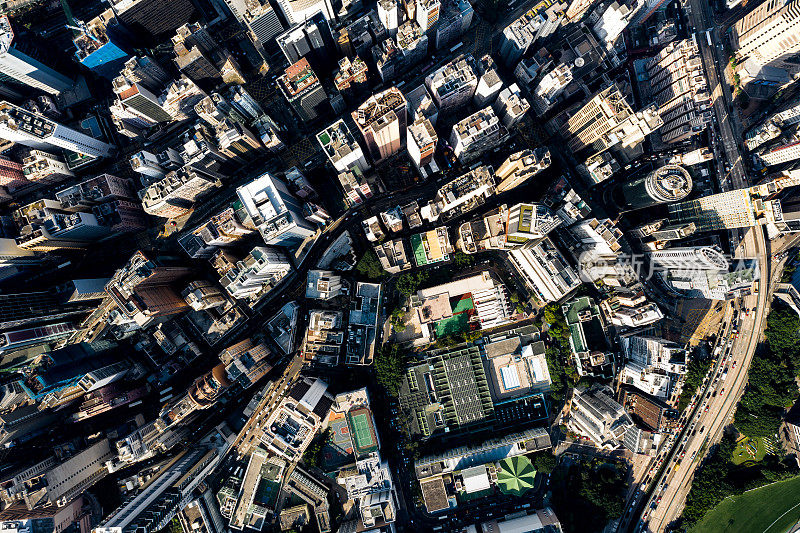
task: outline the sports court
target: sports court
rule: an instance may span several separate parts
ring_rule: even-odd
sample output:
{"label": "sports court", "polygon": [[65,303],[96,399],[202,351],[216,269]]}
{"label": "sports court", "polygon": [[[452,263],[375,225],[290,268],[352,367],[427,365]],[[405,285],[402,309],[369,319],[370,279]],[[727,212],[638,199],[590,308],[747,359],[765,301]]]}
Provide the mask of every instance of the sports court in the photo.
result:
{"label": "sports court", "polygon": [[371,412],[365,408],[360,408],[349,411],[348,415],[348,423],[350,427],[355,450],[357,456],[370,453],[378,449],[377,437],[371,419]]}

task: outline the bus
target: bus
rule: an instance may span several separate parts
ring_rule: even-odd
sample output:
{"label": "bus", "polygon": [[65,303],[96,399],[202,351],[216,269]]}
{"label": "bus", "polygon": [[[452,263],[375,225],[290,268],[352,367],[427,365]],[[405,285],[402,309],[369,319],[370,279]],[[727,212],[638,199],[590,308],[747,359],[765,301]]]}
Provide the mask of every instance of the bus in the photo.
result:
{"label": "bus", "polygon": [[456,46],[451,47],[449,51],[452,53],[459,49],[459,48],[463,46],[463,41],[455,45]]}
{"label": "bus", "polygon": [[706,32],[706,37],[709,48],[713,46],[710,34],[711,33],[711,29],[708,29]]}

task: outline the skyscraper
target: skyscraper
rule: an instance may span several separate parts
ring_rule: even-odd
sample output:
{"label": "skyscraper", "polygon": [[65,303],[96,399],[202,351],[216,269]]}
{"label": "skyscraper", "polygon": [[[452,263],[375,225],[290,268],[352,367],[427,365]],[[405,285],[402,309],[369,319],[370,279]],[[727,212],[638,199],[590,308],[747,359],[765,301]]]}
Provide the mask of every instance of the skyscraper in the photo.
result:
{"label": "skyscraper", "polygon": [[378,162],[401,150],[407,126],[407,103],[402,93],[395,86],[384,91],[373,95],[364,102],[356,111],[352,112],[352,117],[360,131],[373,161]]}
{"label": "skyscraper", "polygon": [[630,148],[642,142],[646,136],[663,124],[655,106],[635,114],[616,85],[612,84],[599,92],[591,99],[559,126],[562,137],[567,140],[568,148],[575,153],[589,148],[596,152],[605,150],[618,144],[623,148]]}
{"label": "skyscraper", "polygon": [[142,327],[152,322],[186,311],[190,307],[172,287],[172,283],[189,274],[190,269],[180,266],[167,265],[158,259],[150,259],[142,251],[137,251],[122,268],[118,269],[105,287],[105,291],[111,298],[122,314]]}
{"label": "skyscraper", "polygon": [[495,177],[498,181],[497,192],[500,193],[510,190],[520,185],[549,166],[551,161],[551,156],[548,148],[538,148],[534,150],[527,149],[511,155],[495,172]]}
{"label": "skyscraper", "polygon": [[500,54],[505,64],[511,67],[528,51],[530,47],[537,39],[547,37],[559,27],[565,16],[566,4],[560,1],[547,0],[537,4],[532,8],[512,22],[502,32]]}
{"label": "skyscraper", "polygon": [[501,123],[491,107],[486,107],[458,122],[453,126],[449,140],[455,155],[462,163],[469,163],[484,152],[494,148],[508,138],[508,131]]}
{"label": "skyscraper", "polygon": [[41,150],[31,150],[27,156],[23,159],[23,172],[28,180],[35,183],[50,184],[54,184],[75,176],[74,174],[60,157]]}
{"label": "skyscraper", "polygon": [[425,78],[425,83],[440,111],[445,112],[451,112],[469,103],[475,93],[478,83],[476,74],[471,65],[473,57],[461,55],[430,74]]}
{"label": "skyscraper", "polygon": [[0,186],[5,187],[12,192],[16,189],[19,189],[30,186],[31,184],[24,174],[22,165],[21,164],[4,157],[0,157]]}
{"label": "skyscraper", "polygon": [[407,139],[407,149],[410,156],[415,165],[419,169],[433,162],[436,146],[438,139],[436,131],[428,118],[420,117],[408,126]]}
{"label": "skyscraper", "polygon": [[33,148],[46,149],[59,148],[94,157],[110,157],[115,150],[113,146],[46,118],[42,115],[28,111],[5,101],[0,101],[0,138],[15,142]]}
{"label": "skyscraper", "polygon": [[732,32],[732,41],[736,50],[740,65],[751,63],[756,66],[755,71],[768,67],[784,69],[793,74],[800,69],[795,59],[800,50],[800,0],[773,0],[761,4],[741,18],[734,24]]}
{"label": "skyscraper", "polygon": [[305,57],[314,69],[326,73],[333,63],[330,51],[334,49],[333,37],[328,19],[321,13],[317,12],[305,20],[293,26],[275,38],[277,44],[290,64],[296,63]]}
{"label": "skyscraper", "polygon": [[84,25],[80,25],[82,32],[73,39],[73,43],[76,49],[75,56],[80,63],[102,77],[111,80],[118,75],[120,69],[126,60],[131,57],[129,51],[132,39],[128,33],[113,16],[112,10],[108,9]]}
{"label": "skyscraper", "polygon": [[217,466],[228,445],[225,439],[220,438],[215,442],[224,442],[221,448],[215,448],[209,438],[182,451],[161,469],[156,476],[134,496],[128,499],[101,522],[92,532],[96,533],[123,533],[133,531],[140,533],[154,533],[166,527],[181,509],[192,500],[194,491]]}
{"label": "skyscraper", "polygon": [[192,19],[195,13],[194,6],[190,0],[110,0],[111,8],[118,20],[148,42],[158,42],[171,32]]}
{"label": "skyscraper", "polygon": [[317,134],[317,139],[326,155],[331,163],[337,171],[343,172],[351,168],[358,168],[360,172],[364,172],[368,170],[370,166],[365,157],[363,151],[358,143],[343,120],[339,120]]}
{"label": "skyscraper", "polygon": [[52,95],[56,95],[71,88],[74,84],[70,79],[20,50],[15,41],[15,34],[7,15],[1,15],[0,20],[0,73],[1,77],[48,93]]}
{"label": "skyscraper", "polygon": [[697,43],[692,39],[686,39],[679,41],[673,41],[647,62],[646,66],[653,101],[659,105],[659,113],[664,122],[659,131],[662,140],[667,143],[679,142],[704,130],[707,124],[712,121],[711,99],[707,89],[707,83]]}
{"label": "skyscraper", "polygon": [[654,267],[666,270],[727,270],[730,264],[719,248],[707,246],[695,246],[693,247],[679,247],[663,249],[650,252],[650,259]]}
{"label": "skyscraper", "polygon": [[336,21],[336,16],[332,4],[330,0],[277,0],[278,5],[289,24],[293,25],[302,23],[320,11],[328,21]]}
{"label": "skyscraper", "polygon": [[287,101],[304,122],[312,121],[323,111],[323,107],[328,101],[327,96],[314,72],[309,64],[307,59],[303,57],[297,62],[286,69],[283,75],[278,78],[278,85]]}
{"label": "skyscraper", "polygon": [[680,201],[687,197],[692,191],[692,180],[690,174],[684,168],[677,165],[665,165],[640,178],[621,184],[621,193],[627,206],[633,209],[639,209],[660,204]]}
{"label": "skyscraper", "polygon": [[252,2],[248,9],[244,12],[243,20],[246,25],[255,39],[256,47],[260,49],[262,54],[266,52],[262,51],[277,35],[284,31],[284,27],[280,21],[276,12],[268,2]]}
{"label": "skyscraper", "polygon": [[419,25],[422,32],[426,34],[430,33],[434,30],[439,19],[441,3],[441,0],[422,0],[416,2],[415,13],[415,19]]}
{"label": "skyscraper", "polygon": [[280,246],[295,246],[316,232],[316,228],[304,218],[302,202],[289,192],[285,184],[268,173],[266,173],[253,181],[237,189],[237,194],[245,210],[259,230],[266,244]]}

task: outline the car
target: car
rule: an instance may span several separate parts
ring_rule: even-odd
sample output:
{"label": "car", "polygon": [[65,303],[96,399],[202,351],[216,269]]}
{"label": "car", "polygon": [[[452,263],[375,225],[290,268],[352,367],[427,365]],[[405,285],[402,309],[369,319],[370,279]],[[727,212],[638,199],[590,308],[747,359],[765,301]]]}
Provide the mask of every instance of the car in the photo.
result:
{"label": "car", "polygon": [[702,426],[700,429],[700,434],[702,434],[704,432],[705,426]]}

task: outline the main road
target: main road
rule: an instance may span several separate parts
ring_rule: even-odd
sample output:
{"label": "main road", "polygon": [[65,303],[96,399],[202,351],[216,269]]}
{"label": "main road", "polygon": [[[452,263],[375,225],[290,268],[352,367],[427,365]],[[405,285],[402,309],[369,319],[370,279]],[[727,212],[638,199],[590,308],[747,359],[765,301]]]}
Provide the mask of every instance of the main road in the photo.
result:
{"label": "main road", "polygon": [[[662,532],[682,513],[696,468],[710,448],[721,439],[724,428],[731,422],[737,405],[747,383],[747,372],[764,329],[772,287],[771,279],[780,272],[779,265],[773,265],[763,227],[759,226],[747,229],[740,243],[741,230],[733,230],[732,247],[740,257],[757,257],[761,275],[758,290],[753,294],[737,300],[732,304],[739,307],[737,320],[732,320],[723,328],[718,356],[696,398],[695,403],[688,408],[682,431],[665,455],[665,464],[660,476],[653,480],[640,520],[630,523],[638,531]],[[730,170],[720,183],[722,190],[742,188],[749,186],[741,150],[741,126],[732,112],[732,96],[723,76],[727,61],[722,55],[719,31],[713,20],[710,4],[703,0],[690,0],[691,23],[696,32],[706,74],[719,133]],[[706,31],[711,38],[711,47],[705,37]],[[623,529],[629,529],[628,521],[623,521]]]}

